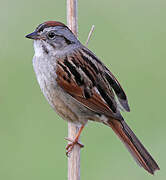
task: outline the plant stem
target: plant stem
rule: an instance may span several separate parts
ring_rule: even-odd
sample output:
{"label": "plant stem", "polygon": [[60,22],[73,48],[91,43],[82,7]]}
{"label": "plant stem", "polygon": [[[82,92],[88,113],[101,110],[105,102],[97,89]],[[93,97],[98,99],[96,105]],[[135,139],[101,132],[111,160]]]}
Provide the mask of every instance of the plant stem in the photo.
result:
{"label": "plant stem", "polygon": [[[68,158],[68,180],[80,180],[80,147],[79,145],[75,145],[73,149]],[[67,0],[67,24],[71,31],[77,36],[78,29],[77,20],[77,0]],[[73,139],[73,141],[79,131],[79,127],[76,126],[76,125],[69,122],[68,123],[68,138]]]}

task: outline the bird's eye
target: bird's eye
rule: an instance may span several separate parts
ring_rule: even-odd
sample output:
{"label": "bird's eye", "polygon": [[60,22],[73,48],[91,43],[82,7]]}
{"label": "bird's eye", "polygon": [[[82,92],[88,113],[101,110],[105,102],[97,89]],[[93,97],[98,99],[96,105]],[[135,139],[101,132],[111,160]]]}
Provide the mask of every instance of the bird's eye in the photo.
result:
{"label": "bird's eye", "polygon": [[56,35],[55,34],[54,32],[49,32],[47,36],[48,36],[49,39],[54,39]]}

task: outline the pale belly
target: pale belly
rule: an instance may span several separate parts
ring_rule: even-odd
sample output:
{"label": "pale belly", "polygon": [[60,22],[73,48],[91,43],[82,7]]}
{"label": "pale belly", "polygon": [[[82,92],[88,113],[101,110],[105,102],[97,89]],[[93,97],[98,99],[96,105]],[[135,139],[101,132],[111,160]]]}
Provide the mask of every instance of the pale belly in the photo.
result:
{"label": "pale belly", "polygon": [[64,91],[61,87],[57,85],[56,80],[57,76],[56,75],[56,66],[54,63],[46,62],[45,59],[38,58],[34,57],[33,60],[33,64],[34,70],[36,74],[38,82],[43,93],[49,103],[56,112],[64,119],[68,121],[70,121],[77,124],[86,124],[88,120],[91,120],[101,122],[101,120],[98,115],[78,102],[70,95]]}

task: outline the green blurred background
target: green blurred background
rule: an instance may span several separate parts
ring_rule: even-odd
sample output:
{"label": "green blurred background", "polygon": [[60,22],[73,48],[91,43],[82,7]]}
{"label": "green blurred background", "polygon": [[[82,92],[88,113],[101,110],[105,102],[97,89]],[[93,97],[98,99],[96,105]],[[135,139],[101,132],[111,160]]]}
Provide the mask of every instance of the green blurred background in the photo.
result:
{"label": "green blurred background", "polygon": [[[165,69],[166,63],[166,1],[162,0],[87,0],[79,0],[79,8],[78,12],[79,16],[79,38],[84,44],[92,24],[95,24],[95,31],[88,47],[99,57],[116,76],[119,80],[124,88],[128,96],[132,112],[123,114],[128,123],[159,164],[161,170],[153,177],[143,170],[143,168],[139,168],[122,144],[108,127],[97,123],[89,123],[83,133],[81,139],[85,146],[81,153],[81,180],[88,180],[92,179],[99,180],[116,180],[120,179],[127,180],[151,179],[160,180],[166,179],[165,159],[166,143],[165,93],[166,89],[165,78],[166,80],[166,73]],[[32,58],[34,53],[32,43],[33,42],[23,37],[28,33],[32,32],[37,25],[48,20],[58,20],[66,23],[66,2],[61,0],[36,1],[30,0],[26,1],[18,0],[2,0],[0,10],[0,41],[0,148],[0,179],[7,180],[44,180],[67,179],[67,159],[65,155],[65,148],[66,142],[64,138],[67,134],[67,123],[59,118],[47,103],[40,90],[32,67]]]}

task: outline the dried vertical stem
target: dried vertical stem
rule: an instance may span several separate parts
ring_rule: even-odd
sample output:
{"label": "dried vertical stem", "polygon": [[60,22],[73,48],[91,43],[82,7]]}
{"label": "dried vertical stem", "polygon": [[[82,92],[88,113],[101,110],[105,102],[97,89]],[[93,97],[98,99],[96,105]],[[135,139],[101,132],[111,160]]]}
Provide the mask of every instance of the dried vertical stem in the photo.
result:
{"label": "dried vertical stem", "polygon": [[[68,158],[68,180],[80,180],[80,147],[79,145],[75,145],[73,149]],[[78,26],[77,28],[77,0],[67,0],[67,24],[68,26],[77,37]],[[79,130],[79,127],[69,122],[68,125],[68,136],[70,139],[74,139]]]}
{"label": "dried vertical stem", "polygon": [[95,27],[93,24],[90,31],[86,42],[85,45],[88,46],[89,41],[91,37]]}
{"label": "dried vertical stem", "polygon": [[67,0],[67,24],[68,26],[77,37],[78,30],[77,19],[77,0]]}

